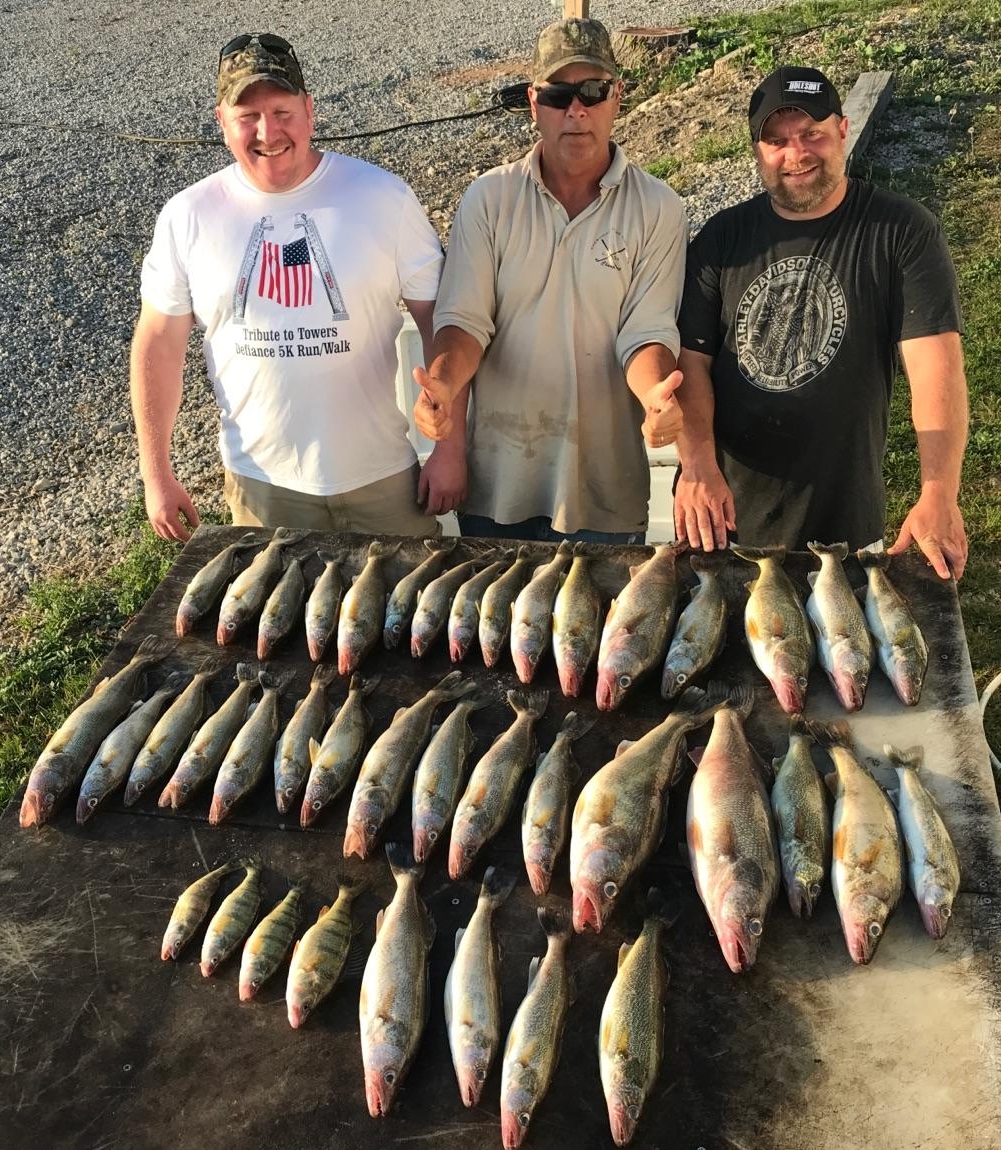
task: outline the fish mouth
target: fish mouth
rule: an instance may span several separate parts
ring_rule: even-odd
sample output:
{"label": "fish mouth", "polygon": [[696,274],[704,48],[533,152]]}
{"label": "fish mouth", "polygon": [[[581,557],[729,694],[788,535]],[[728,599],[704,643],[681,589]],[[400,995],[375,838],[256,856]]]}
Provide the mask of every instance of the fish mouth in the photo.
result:
{"label": "fish mouth", "polygon": [[814,897],[808,883],[802,879],[795,879],[788,887],[787,894],[791,912],[798,918],[804,917],[811,918],[814,905]]}
{"label": "fish mouth", "polygon": [[257,651],[257,657],[259,661],[263,661],[269,658],[274,647],[273,641],[262,636],[258,638]]}
{"label": "fish mouth", "polygon": [[431,839],[428,828],[420,827],[422,828],[415,828],[413,834],[413,848],[414,858],[416,862],[421,863],[425,862],[428,858],[438,838]]}
{"label": "fish mouth", "polygon": [[516,1115],[507,1111],[501,1111],[502,1143],[506,1150],[517,1150],[521,1145],[527,1133],[528,1127],[520,1124]]}
{"label": "fish mouth", "polygon": [[296,1029],[300,1028],[306,1020],[307,1014],[299,1004],[288,1004],[287,1012],[288,1020],[291,1028]]}
{"label": "fish mouth", "polygon": [[315,663],[321,660],[325,644],[324,642],[313,637],[307,636],[307,647],[310,660]]}
{"label": "fish mouth", "polygon": [[367,858],[370,852],[373,841],[363,831],[352,825],[348,827],[345,833],[343,848],[343,858],[348,858],[353,854],[357,854],[363,861]]}
{"label": "fish mouth", "polygon": [[479,1104],[484,1084],[477,1080],[474,1074],[470,1072],[462,1075],[460,1082],[460,1094],[465,1107],[472,1108]]}
{"label": "fish mouth", "polygon": [[892,677],[893,685],[900,700],[907,706],[915,706],[918,702],[922,692],[923,680],[915,677],[910,673],[899,670]]}
{"label": "fish mouth", "polygon": [[244,1002],[251,1001],[254,997],[256,992],[251,982],[249,981],[241,981],[239,985],[239,1001]]}
{"label": "fish mouth", "polygon": [[532,662],[528,655],[522,652],[512,652],[512,656],[517,677],[521,683],[528,684],[532,682],[536,670],[537,664]]}
{"label": "fish mouth", "polygon": [[28,790],[24,795],[19,815],[19,825],[23,828],[42,825],[46,821],[47,813],[41,796]]}
{"label": "fish mouth", "polygon": [[428,644],[422,639],[415,635],[411,635],[411,656],[414,658],[422,658],[428,648]]}
{"label": "fish mouth", "polygon": [[[853,961],[859,965],[867,965],[875,955],[876,949],[883,932],[878,923],[850,922],[843,922],[843,931],[849,953]],[[876,928],[876,932],[871,931],[870,927]]]}
{"label": "fish mouth", "polygon": [[562,692],[565,697],[574,698],[579,697],[583,682],[583,676],[576,668],[570,667],[560,668],[559,675],[559,679]]}
{"label": "fish mouth", "polygon": [[777,699],[782,710],[787,714],[797,714],[802,713],[805,701],[805,690],[801,688],[795,678],[789,677],[780,677],[773,681],[772,686]]}
{"label": "fish mouth", "polygon": [[449,877],[454,881],[460,879],[465,875],[471,864],[472,860],[466,858],[465,852],[461,844],[457,843],[450,847],[448,862],[448,867]]}
{"label": "fish mouth", "polygon": [[679,680],[679,676],[675,671],[665,668],[662,678],[661,689],[661,696],[665,699],[669,700],[678,695],[688,678]]}
{"label": "fish mouth", "polygon": [[572,918],[574,930],[578,933],[584,933],[588,928],[592,929],[595,933],[599,933],[604,925],[600,906],[598,900],[583,890],[574,890],[573,895],[573,907]]}
{"label": "fish mouth", "polygon": [[551,880],[551,872],[540,864],[536,862],[525,861],[526,869],[532,891],[535,895],[540,896],[548,892]]}
{"label": "fish mouth", "polygon": [[176,961],[180,950],[176,942],[164,943],[161,950],[161,961]]}
{"label": "fish mouth", "polygon": [[200,962],[200,970],[203,977],[211,977],[214,973],[218,966],[218,962],[213,959]]}
{"label": "fish mouth", "polygon": [[386,1084],[382,1075],[376,1070],[368,1070],[365,1075],[365,1084],[366,1100],[370,1116],[374,1118],[382,1117],[388,1114],[392,1106],[394,1095],[394,1090]]}
{"label": "fish mouth", "polygon": [[177,637],[182,638],[190,634],[194,627],[195,619],[194,613],[182,607],[178,611],[175,623],[175,629]]}
{"label": "fish mouth", "polygon": [[395,631],[390,627],[386,627],[383,632],[383,640],[385,649],[390,650],[396,649],[399,643],[400,637],[400,633]]}
{"label": "fish mouth", "polygon": [[843,675],[837,677],[833,683],[836,694],[843,708],[850,713],[861,709],[864,703],[865,695],[865,687],[852,677]]}
{"label": "fish mouth", "polygon": [[952,916],[951,905],[936,905],[922,903],[919,909],[926,932],[935,940],[941,940],[947,932]]}
{"label": "fish mouth", "polygon": [[307,795],[303,800],[300,812],[300,826],[304,828],[312,826],[318,819],[323,809],[323,804],[318,808],[314,807],[314,802]]}
{"label": "fish mouth", "polygon": [[493,668],[497,663],[499,656],[499,650],[489,646],[483,646],[481,642],[481,650],[484,663],[487,668]]}
{"label": "fish mouth", "polygon": [[622,1103],[614,1103],[609,1106],[609,1121],[612,1138],[616,1146],[621,1147],[626,1146],[632,1139],[636,1131],[637,1121],[629,1116],[627,1109]]}
{"label": "fish mouth", "polygon": [[607,672],[599,673],[596,694],[596,703],[599,710],[604,711],[613,711],[621,701],[622,696],[615,676]]}
{"label": "fish mouth", "polygon": [[222,796],[217,795],[213,797],[208,816],[209,825],[218,825],[228,817],[229,810]]}
{"label": "fish mouth", "polygon": [[83,825],[92,817],[96,810],[98,804],[96,799],[92,801],[82,795],[79,798],[76,810],[76,821],[78,825]]}
{"label": "fish mouth", "polygon": [[459,663],[464,659],[468,651],[470,642],[456,639],[449,639],[449,654],[451,663]]}
{"label": "fish mouth", "polygon": [[724,957],[732,973],[744,973],[751,969],[755,963],[758,946],[761,937],[760,933],[756,936],[750,934],[743,924],[724,923],[716,934]]}
{"label": "fish mouth", "polygon": [[227,646],[234,642],[238,628],[234,626],[229,626],[220,622],[217,628],[216,637],[217,646]]}
{"label": "fish mouth", "polygon": [[338,651],[338,673],[342,676],[347,676],[353,673],[360,661],[355,653],[350,651]]}

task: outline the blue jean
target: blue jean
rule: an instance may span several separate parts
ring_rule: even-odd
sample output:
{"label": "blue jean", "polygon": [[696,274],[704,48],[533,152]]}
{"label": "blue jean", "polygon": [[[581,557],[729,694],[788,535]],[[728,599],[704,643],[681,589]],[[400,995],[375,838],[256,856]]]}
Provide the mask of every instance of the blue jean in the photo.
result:
{"label": "blue jean", "polygon": [[644,545],[645,533],[619,533],[594,531],[585,529],[572,533],[563,533],[553,529],[551,519],[544,516],[537,516],[514,524],[501,524],[488,517],[459,512],[458,517],[461,535],[478,537],[553,542],[565,540],[605,544],[628,545]]}

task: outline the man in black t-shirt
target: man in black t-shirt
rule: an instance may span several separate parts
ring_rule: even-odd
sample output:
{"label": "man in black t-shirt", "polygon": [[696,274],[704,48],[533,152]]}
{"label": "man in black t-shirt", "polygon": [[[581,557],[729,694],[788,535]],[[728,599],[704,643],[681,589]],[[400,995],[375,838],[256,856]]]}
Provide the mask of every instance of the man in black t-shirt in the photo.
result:
{"label": "man in black t-shirt", "polygon": [[685,419],[678,443],[681,469],[674,496],[677,537],[706,550],[727,546],[727,531],[738,531],[742,545],[804,549],[807,541],[846,542],[854,549],[882,540],[885,527],[885,488],[881,477],[897,352],[910,385],[921,467],[921,492],[888,551],[897,555],[916,542],[940,577],[962,576],[968,545],[957,498],[968,424],[960,313],[954,268],[936,218],[920,204],[845,175],[847,125],[838,94],[824,75],[813,69],[786,66],[771,74],[752,95],[748,120],[764,194],[714,216],[691,244],[680,321],[684,382],[677,394]]}

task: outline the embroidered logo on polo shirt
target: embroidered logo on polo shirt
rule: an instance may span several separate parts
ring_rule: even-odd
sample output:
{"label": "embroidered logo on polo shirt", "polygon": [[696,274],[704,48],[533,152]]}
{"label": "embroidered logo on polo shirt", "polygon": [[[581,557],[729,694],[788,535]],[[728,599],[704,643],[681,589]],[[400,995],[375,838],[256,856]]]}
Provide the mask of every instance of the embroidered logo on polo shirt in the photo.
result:
{"label": "embroidered logo on polo shirt", "polygon": [[615,270],[622,270],[623,263],[628,257],[627,245],[624,236],[614,228],[597,239],[591,249],[597,264]]}
{"label": "embroidered logo on polo shirt", "polygon": [[772,264],[747,287],[737,307],[735,321],[735,336],[738,365],[743,376],[755,387],[771,391],[793,390],[811,381],[833,360],[843,341],[848,317],[844,292],[832,268],[822,260],[807,255],[780,260]]}

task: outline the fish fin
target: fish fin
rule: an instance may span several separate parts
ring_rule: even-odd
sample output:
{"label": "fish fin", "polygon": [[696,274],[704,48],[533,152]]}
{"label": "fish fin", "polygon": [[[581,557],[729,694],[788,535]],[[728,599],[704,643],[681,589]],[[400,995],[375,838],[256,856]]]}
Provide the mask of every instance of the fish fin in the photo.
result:
{"label": "fish fin", "polygon": [[632,746],[637,740],[631,740],[625,739],[620,741],[616,747],[614,758],[617,758]]}
{"label": "fish fin", "polygon": [[364,697],[370,695],[377,687],[381,681],[382,675],[377,675],[366,678],[355,672],[352,676],[350,683],[349,690],[358,692]]}
{"label": "fish fin", "polygon": [[375,928],[376,936],[377,938],[381,929],[385,914],[385,908],[378,910],[375,921]]}
{"label": "fish fin", "polygon": [[537,976],[542,960],[541,956],[536,956],[531,959],[529,970],[527,988],[530,990]]}
{"label": "fish fin", "polygon": [[634,943],[627,942],[623,942],[619,948],[617,960],[617,969],[621,969],[624,962],[629,953],[632,949]]}
{"label": "fish fin", "polygon": [[591,730],[597,721],[596,717],[579,714],[574,711],[570,711],[566,715],[560,729],[560,733],[569,741],[575,741]]}
{"label": "fish fin", "polygon": [[458,951],[459,946],[462,938],[466,932],[466,927],[459,927],[456,931],[454,945],[455,951]]}
{"label": "fish fin", "polygon": [[392,719],[391,724],[399,720],[401,716],[407,712],[408,708],[404,707],[400,707],[394,714]]}
{"label": "fish fin", "polygon": [[810,570],[806,575],[807,582],[811,590],[814,589],[818,578],[819,572]]}
{"label": "fish fin", "polygon": [[835,770],[822,775],[822,780],[834,798],[837,799],[839,792],[839,777],[837,771]]}
{"label": "fish fin", "polygon": [[313,737],[311,737],[308,744],[308,752],[311,766],[315,763],[321,748],[321,744]]}
{"label": "fish fin", "polygon": [[697,769],[700,764],[706,750],[706,746],[689,749],[688,756]]}

